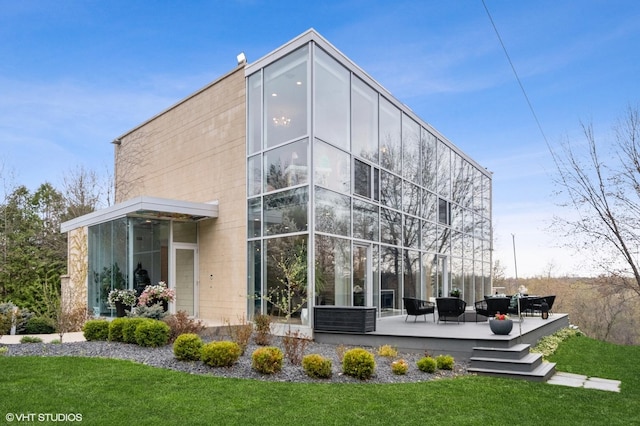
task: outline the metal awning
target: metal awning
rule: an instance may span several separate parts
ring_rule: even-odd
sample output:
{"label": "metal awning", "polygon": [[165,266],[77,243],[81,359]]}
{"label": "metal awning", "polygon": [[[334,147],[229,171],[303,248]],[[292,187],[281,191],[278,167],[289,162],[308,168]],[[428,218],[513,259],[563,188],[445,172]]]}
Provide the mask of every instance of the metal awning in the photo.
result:
{"label": "metal awning", "polygon": [[206,203],[201,203],[145,196],[140,196],[112,206],[84,215],[61,224],[61,232],[64,233],[81,227],[94,225],[125,217],[137,217],[153,219],[187,221],[196,221],[218,217],[218,200]]}

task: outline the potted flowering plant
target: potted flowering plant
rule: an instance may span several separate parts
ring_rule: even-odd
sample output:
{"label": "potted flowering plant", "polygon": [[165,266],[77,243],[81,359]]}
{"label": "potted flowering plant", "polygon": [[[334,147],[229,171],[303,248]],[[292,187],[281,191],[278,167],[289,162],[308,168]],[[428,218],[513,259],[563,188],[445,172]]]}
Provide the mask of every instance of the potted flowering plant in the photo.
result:
{"label": "potted flowering plant", "polygon": [[454,286],[450,292],[450,297],[455,297],[459,298],[461,296],[461,292],[459,288],[455,287]]}
{"label": "potted flowering plant", "polygon": [[493,319],[490,319],[489,323],[491,330],[494,334],[501,335],[507,335],[511,332],[513,325],[512,321],[508,315],[497,312]]}
{"label": "potted flowering plant", "polygon": [[126,313],[125,310],[125,306],[131,307],[136,304],[136,294],[135,290],[129,289],[114,289],[109,292],[108,297],[108,302],[110,306],[116,308],[116,313],[118,317],[124,317]]}
{"label": "potted flowering plant", "polygon": [[147,285],[141,294],[138,300],[138,306],[151,306],[157,303],[162,303],[166,311],[168,308],[168,303],[173,301],[175,298],[175,290],[169,288],[165,282],[161,281],[156,285]]}

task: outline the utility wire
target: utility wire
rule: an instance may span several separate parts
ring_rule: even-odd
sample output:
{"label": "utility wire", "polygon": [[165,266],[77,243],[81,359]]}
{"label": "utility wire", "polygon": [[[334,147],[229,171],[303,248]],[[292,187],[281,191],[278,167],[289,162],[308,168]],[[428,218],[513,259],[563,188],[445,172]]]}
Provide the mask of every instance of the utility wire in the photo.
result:
{"label": "utility wire", "polygon": [[524,87],[520,79],[503,41],[485,2],[485,0],[482,0],[482,3],[492,25],[499,41],[506,56],[517,81],[524,96],[537,125],[547,146],[550,147],[549,143],[537,116]]}

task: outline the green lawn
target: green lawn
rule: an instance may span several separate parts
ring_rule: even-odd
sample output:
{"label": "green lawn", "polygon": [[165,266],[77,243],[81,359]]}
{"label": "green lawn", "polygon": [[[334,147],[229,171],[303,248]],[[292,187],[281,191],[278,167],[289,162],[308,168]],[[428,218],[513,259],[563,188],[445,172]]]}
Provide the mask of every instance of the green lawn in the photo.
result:
{"label": "green lawn", "polygon": [[8,413],[80,413],[83,420],[77,424],[122,425],[126,424],[193,425],[233,424],[274,425],[382,424],[445,425],[532,425],[536,424],[615,425],[640,424],[640,410],[636,407],[640,397],[640,347],[617,346],[582,337],[573,337],[562,343],[552,358],[558,370],[623,381],[620,393],[559,386],[524,381],[474,376],[407,384],[312,384],[264,382],[192,375],[150,367],[125,361],[88,358],[0,357],[0,424]]}

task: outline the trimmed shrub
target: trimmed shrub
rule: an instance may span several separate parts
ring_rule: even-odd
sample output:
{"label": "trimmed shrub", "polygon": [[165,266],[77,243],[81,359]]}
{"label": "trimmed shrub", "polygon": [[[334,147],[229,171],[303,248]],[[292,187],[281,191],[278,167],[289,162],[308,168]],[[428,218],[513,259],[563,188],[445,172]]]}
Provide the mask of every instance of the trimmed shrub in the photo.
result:
{"label": "trimmed shrub", "polygon": [[166,345],[169,341],[170,331],[170,327],[165,323],[159,320],[150,320],[140,323],[135,330],[135,338],[138,345],[145,347],[158,347]]}
{"label": "trimmed shrub", "polygon": [[419,370],[428,373],[433,373],[435,372],[437,367],[437,363],[435,359],[434,358],[429,356],[426,356],[417,361],[417,366]]}
{"label": "trimmed shrub", "polygon": [[112,320],[109,325],[109,334],[108,341],[122,342],[124,341],[123,334],[123,329],[125,325],[131,318],[121,317],[123,318],[117,318]]}
{"label": "trimmed shrub", "polygon": [[393,358],[397,357],[398,353],[397,349],[394,347],[390,345],[383,345],[378,348],[378,355],[384,357]]}
{"label": "trimmed shrub", "polygon": [[147,318],[133,317],[128,317],[122,327],[122,341],[125,343],[129,343],[136,344],[137,342],[135,334],[136,330],[139,325],[143,323],[151,320]]}
{"label": "trimmed shrub", "polygon": [[308,376],[312,378],[330,378],[332,375],[332,364],[331,360],[324,357],[318,354],[310,354],[303,357],[302,362],[303,369]]}
{"label": "trimmed shrub", "polygon": [[86,322],[83,327],[83,332],[84,338],[88,341],[107,341],[109,334],[109,321],[102,319],[94,319]]}
{"label": "trimmed shrub", "polygon": [[20,343],[42,343],[43,341],[41,338],[33,336],[29,336],[25,335],[20,339]]}
{"label": "trimmed shrub", "polygon": [[55,333],[55,325],[52,319],[42,317],[31,317],[26,323],[24,332],[27,334],[50,334]]}
{"label": "trimmed shrub", "polygon": [[437,355],[436,360],[437,368],[443,370],[453,370],[454,364],[454,359],[452,356],[448,355]]}
{"label": "trimmed shrub", "polygon": [[177,336],[173,345],[173,350],[175,358],[181,361],[196,361],[200,360],[203,343],[202,339],[196,333],[187,333]]}
{"label": "trimmed shrub", "polygon": [[7,353],[8,351],[8,347],[4,346],[2,347],[0,347],[0,355],[3,355]]}
{"label": "trimmed shrub", "polygon": [[409,366],[406,360],[402,359],[398,359],[400,360],[393,361],[391,364],[391,369],[394,374],[399,375],[404,375],[407,373]]}
{"label": "trimmed shrub", "polygon": [[261,373],[266,374],[272,374],[281,371],[284,357],[283,353],[279,348],[271,346],[265,346],[255,350],[252,355],[252,368]]}
{"label": "trimmed shrub", "polygon": [[373,374],[375,370],[375,358],[373,354],[366,350],[361,348],[354,348],[356,349],[351,349],[345,352],[342,364],[342,369],[344,374],[363,380],[369,379]]}
{"label": "trimmed shrub", "polygon": [[203,345],[201,351],[201,360],[206,364],[212,367],[228,367],[233,365],[238,360],[241,355],[242,351],[240,347],[237,343],[229,341],[216,341]]}

